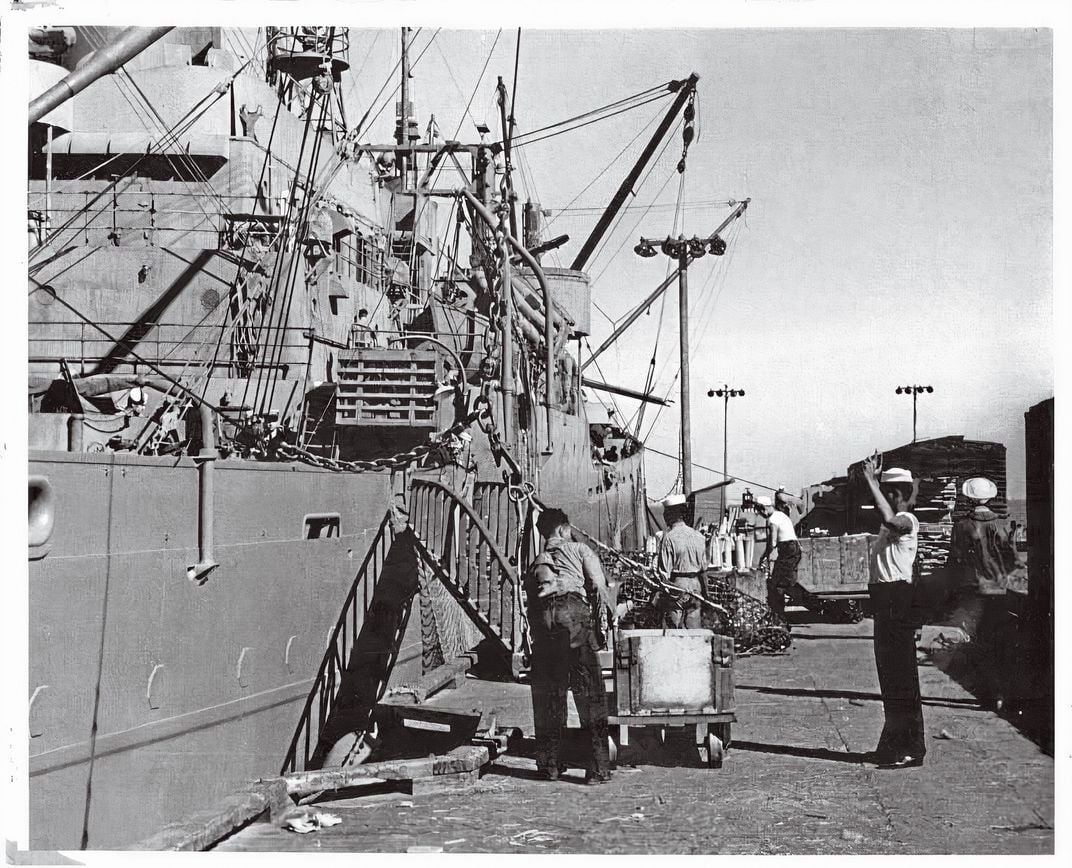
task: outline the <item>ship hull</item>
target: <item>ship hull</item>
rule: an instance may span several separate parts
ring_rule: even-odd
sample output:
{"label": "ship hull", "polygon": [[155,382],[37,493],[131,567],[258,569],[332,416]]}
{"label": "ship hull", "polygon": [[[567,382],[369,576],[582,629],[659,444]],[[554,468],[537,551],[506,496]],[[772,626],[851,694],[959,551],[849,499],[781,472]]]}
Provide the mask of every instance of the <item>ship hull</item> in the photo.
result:
{"label": "ship hull", "polygon": [[[46,555],[29,561],[30,841],[33,848],[113,847],[131,843],[258,776],[279,772],[346,596],[390,501],[393,481],[387,474],[337,474],[299,466],[221,460],[215,469],[215,558],[220,564],[201,585],[187,577],[187,567],[198,561],[198,470],[192,460],[97,454],[31,453],[30,474],[49,480],[55,525]],[[420,675],[420,627],[407,633],[391,678],[401,680]],[[322,516],[338,516],[337,534],[307,538],[325,527]]]}

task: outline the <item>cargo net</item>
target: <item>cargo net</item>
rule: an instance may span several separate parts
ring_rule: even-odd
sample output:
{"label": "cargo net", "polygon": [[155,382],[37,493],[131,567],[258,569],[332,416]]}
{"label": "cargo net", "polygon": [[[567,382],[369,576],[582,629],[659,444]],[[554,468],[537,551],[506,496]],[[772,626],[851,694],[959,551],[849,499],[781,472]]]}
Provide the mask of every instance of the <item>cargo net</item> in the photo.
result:
{"label": "cargo net", "polygon": [[[701,606],[703,627],[733,638],[736,653],[764,654],[783,652],[791,644],[791,636],[785,620],[759,599],[737,589],[734,575],[709,575],[706,580],[707,599],[721,607],[724,613],[707,606]],[[606,575],[619,583],[618,601],[632,600],[634,607],[619,623],[623,628],[659,629],[664,626],[656,607],[657,593],[648,577],[651,567],[644,566],[645,554],[630,553],[625,561],[613,551],[600,548],[599,554]]]}

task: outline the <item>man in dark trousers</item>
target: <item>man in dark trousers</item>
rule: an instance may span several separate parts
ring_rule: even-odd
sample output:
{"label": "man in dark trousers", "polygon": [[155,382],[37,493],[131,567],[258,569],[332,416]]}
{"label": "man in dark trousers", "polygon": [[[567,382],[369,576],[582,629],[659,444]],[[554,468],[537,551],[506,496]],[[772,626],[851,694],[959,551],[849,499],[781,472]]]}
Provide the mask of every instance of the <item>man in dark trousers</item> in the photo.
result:
{"label": "man in dark trousers", "polygon": [[987,504],[999,494],[996,484],[985,476],[966,479],[961,488],[962,497],[970,507],[970,512],[959,517],[952,528],[949,567],[954,584],[951,605],[951,620],[966,629],[971,639],[968,649],[968,658],[972,666],[975,691],[981,700],[1001,708],[1008,675],[1000,664],[1005,657],[998,651],[1008,639],[1009,617],[1005,594],[1010,576],[1023,568],[1000,518]]}
{"label": "man in dark trousers", "polygon": [[[787,502],[783,500],[779,508],[775,507],[770,497],[760,496],[755,499],[757,512],[766,519],[766,547],[759,563],[761,569],[765,563],[772,566],[767,582],[767,602],[772,611],[785,618],[785,593],[796,584],[799,565],[802,554],[793,523],[789,517]],[[772,553],[775,557],[772,564],[771,559]]]}
{"label": "man in dark trousers", "polygon": [[660,592],[657,605],[666,628],[699,629],[702,625],[701,599],[706,597],[705,575],[707,562],[705,537],[687,524],[688,503],[684,495],[674,494],[663,500],[663,515],[667,528],[661,540],[657,560],[657,568],[664,583],[692,594],[676,594],[671,591]]}
{"label": "man in dark trousers", "polygon": [[914,563],[917,555],[919,522],[909,509],[914,487],[911,472],[900,468],[881,469],[881,455],[877,452],[863,462],[862,473],[881,517],[881,528],[871,551],[869,592],[873,614],[874,651],[885,717],[885,723],[873,757],[881,768],[899,769],[922,765],[926,750],[920,690],[916,659],[915,626],[912,610]]}
{"label": "man in dark trousers", "polygon": [[588,735],[589,753],[585,783],[598,784],[610,780],[607,710],[604,684],[597,654],[598,643],[592,625],[592,614],[588,601],[588,591],[594,591],[604,605],[614,612],[614,597],[604,577],[598,557],[587,545],[573,540],[568,517],[561,509],[545,509],[536,524],[547,544],[526,574],[529,625],[533,642],[530,677],[535,729],[537,769],[550,780],[557,780],[566,767],[561,758],[561,741],[567,718],[567,688],[572,690],[582,727]]}

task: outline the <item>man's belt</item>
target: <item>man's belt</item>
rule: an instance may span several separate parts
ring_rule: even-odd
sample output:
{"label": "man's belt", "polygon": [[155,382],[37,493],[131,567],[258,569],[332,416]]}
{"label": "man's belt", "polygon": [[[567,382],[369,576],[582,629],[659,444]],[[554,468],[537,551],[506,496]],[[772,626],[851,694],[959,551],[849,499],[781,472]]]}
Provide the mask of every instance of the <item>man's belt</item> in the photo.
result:
{"label": "man's belt", "polygon": [[536,597],[536,603],[539,604],[564,601],[570,598],[574,598],[581,602],[587,604],[587,598],[581,593],[574,590],[569,592],[562,592],[541,597]]}
{"label": "man's belt", "polygon": [[671,572],[670,577],[671,579],[678,578],[698,578],[706,572],[704,569],[699,571],[691,572]]}

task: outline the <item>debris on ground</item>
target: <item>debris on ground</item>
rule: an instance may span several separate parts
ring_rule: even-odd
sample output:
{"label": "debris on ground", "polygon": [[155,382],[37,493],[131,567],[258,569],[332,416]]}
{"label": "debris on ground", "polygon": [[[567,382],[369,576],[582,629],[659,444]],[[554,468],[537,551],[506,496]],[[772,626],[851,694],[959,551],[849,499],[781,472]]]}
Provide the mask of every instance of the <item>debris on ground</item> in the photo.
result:
{"label": "debris on ground", "polygon": [[318,829],[340,824],[343,820],[337,815],[311,810],[302,810],[291,813],[284,818],[282,825],[284,829],[300,834],[307,834]]}
{"label": "debris on ground", "polygon": [[527,844],[550,843],[555,841],[555,835],[551,833],[535,829],[531,829],[516,833],[510,838],[510,844],[517,846],[522,846]]}

